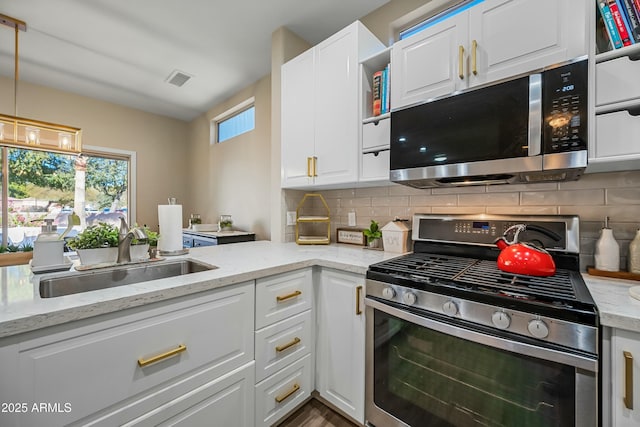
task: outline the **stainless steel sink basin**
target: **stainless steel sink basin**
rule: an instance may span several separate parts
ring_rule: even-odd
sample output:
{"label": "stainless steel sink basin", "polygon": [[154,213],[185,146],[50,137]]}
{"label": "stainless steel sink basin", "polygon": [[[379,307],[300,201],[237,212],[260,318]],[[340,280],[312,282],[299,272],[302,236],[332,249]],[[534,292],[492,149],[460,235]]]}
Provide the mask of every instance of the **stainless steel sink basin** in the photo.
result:
{"label": "stainless steel sink basin", "polygon": [[159,279],[178,276],[210,270],[218,267],[188,259],[183,260],[154,262],[118,266],[85,272],[77,272],[61,276],[41,279],[39,286],[40,296],[44,298],[50,298],[72,294],[79,293],[143,282]]}

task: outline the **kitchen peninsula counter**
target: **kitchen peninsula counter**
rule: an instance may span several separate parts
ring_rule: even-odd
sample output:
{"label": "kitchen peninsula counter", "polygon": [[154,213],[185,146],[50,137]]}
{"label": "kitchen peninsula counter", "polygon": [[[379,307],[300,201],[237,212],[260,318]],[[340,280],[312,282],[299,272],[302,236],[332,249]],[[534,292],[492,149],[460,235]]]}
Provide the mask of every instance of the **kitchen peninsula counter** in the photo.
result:
{"label": "kitchen peninsula counter", "polygon": [[192,248],[187,256],[167,257],[168,261],[186,258],[216,266],[217,269],[168,278],[52,298],[41,298],[39,294],[39,281],[41,277],[52,277],[70,272],[33,275],[28,265],[13,266],[0,268],[0,338],[113,312],[196,293],[307,267],[318,266],[332,268],[364,275],[369,265],[398,256],[398,254],[364,249],[358,246],[337,244],[322,246],[299,246],[293,243],[275,243],[267,241],[255,241],[226,245]]}
{"label": "kitchen peninsula counter", "polygon": [[[192,248],[189,254],[181,257],[167,257],[168,260],[187,258],[216,266],[213,270],[100,290],[52,298],[41,298],[39,294],[39,279],[44,276],[61,275],[69,272],[33,275],[28,265],[13,266],[0,268],[0,338],[95,316],[114,312],[260,278],[312,266],[327,267],[365,275],[368,265],[398,256],[398,254],[364,249],[358,246],[335,244],[326,246],[298,245],[291,243],[276,243],[265,241],[256,241],[227,245]],[[640,302],[629,295],[629,287],[640,284],[632,281],[584,275],[584,279],[598,307],[601,325],[640,332]]]}

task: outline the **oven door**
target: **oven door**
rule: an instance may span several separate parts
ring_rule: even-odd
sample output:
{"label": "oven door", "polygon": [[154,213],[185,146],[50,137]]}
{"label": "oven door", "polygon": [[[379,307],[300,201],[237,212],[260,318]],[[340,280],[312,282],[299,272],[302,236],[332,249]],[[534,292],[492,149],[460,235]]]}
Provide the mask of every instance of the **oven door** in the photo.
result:
{"label": "oven door", "polygon": [[425,317],[366,297],[366,391],[365,414],[367,425],[379,427],[400,426],[458,427],[463,426],[496,426],[543,427],[594,426],[598,425],[597,363],[595,359],[535,346],[460,326],[443,319]]}

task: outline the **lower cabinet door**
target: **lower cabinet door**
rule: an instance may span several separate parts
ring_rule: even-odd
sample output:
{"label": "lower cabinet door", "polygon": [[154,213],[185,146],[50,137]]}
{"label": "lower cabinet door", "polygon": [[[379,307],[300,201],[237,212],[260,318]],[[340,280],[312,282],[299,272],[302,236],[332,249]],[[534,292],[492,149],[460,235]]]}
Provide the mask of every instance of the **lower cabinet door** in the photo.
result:
{"label": "lower cabinet door", "polygon": [[224,376],[195,389],[168,403],[123,425],[124,426],[173,426],[196,427],[225,426],[244,427],[253,427],[254,417],[254,396],[253,392],[254,376],[254,363],[252,362]]}
{"label": "lower cabinet door", "polygon": [[364,424],[365,350],[364,276],[323,269],[317,299],[317,319],[318,327],[316,345],[316,388],[322,397],[359,423]]}
{"label": "lower cabinet door", "polygon": [[255,386],[255,427],[270,426],[282,419],[308,398],[313,389],[312,358],[311,353],[307,355],[266,379]]}
{"label": "lower cabinet door", "polygon": [[612,369],[612,394],[611,398],[612,416],[612,426],[620,427],[640,426],[640,333],[617,329],[613,332],[612,341],[611,363]]}

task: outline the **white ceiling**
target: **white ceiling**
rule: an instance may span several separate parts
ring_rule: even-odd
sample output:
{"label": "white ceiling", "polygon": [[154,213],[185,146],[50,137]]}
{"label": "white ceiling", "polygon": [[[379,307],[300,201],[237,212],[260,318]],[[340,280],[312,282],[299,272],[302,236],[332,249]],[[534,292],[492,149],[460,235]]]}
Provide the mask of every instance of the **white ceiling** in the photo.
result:
{"label": "white ceiling", "polygon": [[[28,31],[19,33],[20,81],[25,81],[184,120],[191,120],[248,85],[270,73],[271,34],[283,25],[314,45],[345,26],[384,4],[390,0],[0,0],[0,13],[26,22]],[[0,74],[13,78],[13,30],[0,25]],[[168,84],[166,80],[175,69],[194,76],[181,88]]]}

